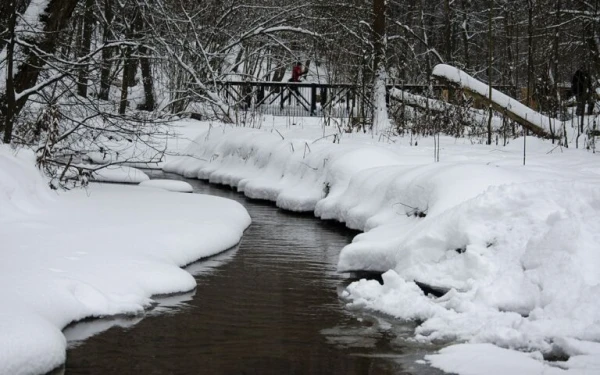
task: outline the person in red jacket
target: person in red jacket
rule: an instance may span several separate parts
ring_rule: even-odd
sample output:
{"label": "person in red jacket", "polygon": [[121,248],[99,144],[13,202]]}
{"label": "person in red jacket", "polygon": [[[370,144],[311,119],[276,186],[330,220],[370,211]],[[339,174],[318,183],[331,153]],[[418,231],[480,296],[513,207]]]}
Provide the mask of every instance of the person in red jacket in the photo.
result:
{"label": "person in red jacket", "polygon": [[[309,72],[303,69],[303,66],[301,62],[296,62],[292,70],[292,77],[287,81],[294,83],[301,82],[300,80],[301,76],[306,74]],[[286,100],[295,94],[297,100],[299,100],[297,95],[300,95],[299,88],[295,85],[289,85],[288,88],[290,91],[286,96],[285,92],[282,92],[280,106],[282,110]]]}
{"label": "person in red jacket", "polygon": [[[290,80],[289,78],[289,82],[300,82],[300,80],[301,76],[307,74],[307,71],[304,70],[301,62],[297,62],[293,68],[292,71],[292,76]],[[298,94],[299,92],[298,87],[293,86],[291,89],[296,93]]]}
{"label": "person in red jacket", "polygon": [[300,77],[307,73],[303,70],[302,65],[302,63],[301,62],[297,62],[293,68],[292,71],[292,77],[290,80],[290,82],[300,82]]}

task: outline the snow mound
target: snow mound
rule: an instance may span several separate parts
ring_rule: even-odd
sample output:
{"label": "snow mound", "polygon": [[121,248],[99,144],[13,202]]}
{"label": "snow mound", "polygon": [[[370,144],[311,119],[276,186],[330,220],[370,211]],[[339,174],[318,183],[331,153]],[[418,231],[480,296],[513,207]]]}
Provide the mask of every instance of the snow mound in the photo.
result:
{"label": "snow mound", "polygon": [[139,169],[122,165],[111,165],[93,172],[92,177],[94,181],[100,182],[131,183],[137,184],[149,180],[149,176]]}
{"label": "snow mound", "polygon": [[236,245],[251,220],[243,206],[231,200],[196,194],[174,194],[156,189],[133,186],[91,184],[87,190],[78,189],[54,195],[49,189],[46,181],[33,166],[33,154],[21,151],[15,157],[9,148],[0,146],[0,253],[0,299],[2,303],[0,314],[0,374],[23,374],[46,373],[65,361],[66,340],[61,330],[70,323],[89,317],[141,313],[152,301],[152,295],[189,291],[195,287],[195,278],[181,268],[199,259],[213,255]]}
{"label": "snow mound", "polygon": [[447,372],[455,373],[463,375],[476,375],[485,374],[494,375],[517,374],[533,374],[556,375],[579,374],[583,375],[600,373],[600,345],[593,343],[587,345],[576,340],[569,340],[569,344],[578,347],[576,357],[571,357],[565,362],[556,362],[552,363],[544,362],[542,354],[538,352],[523,353],[505,349],[489,344],[459,344],[441,350],[438,354],[425,356],[430,364]]}
{"label": "snow mound", "polygon": [[180,181],[159,179],[143,181],[138,185],[146,187],[151,187],[163,189],[169,191],[190,193],[193,192],[193,187],[188,183],[184,181]]}
{"label": "snow mound", "polygon": [[27,150],[12,151],[8,146],[0,145],[0,222],[6,220],[21,216],[40,212],[53,198],[48,188],[47,182],[34,166],[35,161],[35,157],[33,153]]}
{"label": "snow mound", "polygon": [[[397,155],[393,152],[376,147],[362,147],[358,148],[353,145],[341,145],[332,149],[329,142],[314,143],[304,139],[282,140],[279,135],[259,130],[243,128],[228,132],[208,132],[199,136],[184,153],[188,155],[168,162],[164,167],[164,171],[178,173],[187,177],[204,179],[214,183],[234,186],[251,198],[275,201],[278,207],[294,211],[313,211],[318,201],[330,194],[337,195],[347,185],[352,174],[359,170],[380,166],[401,163]],[[307,145],[311,142],[309,151]]]}
{"label": "snow mound", "polygon": [[[489,188],[486,192],[412,228],[411,234],[396,242],[394,258],[396,265],[387,275],[384,284],[363,281],[350,286],[348,296],[363,306],[380,310],[402,319],[426,319],[416,331],[423,340],[466,340],[495,343],[512,348],[550,350],[553,337],[572,337],[584,340],[600,341],[600,277],[597,272],[600,262],[597,245],[600,241],[600,188],[590,184],[567,182],[514,184]],[[401,280],[416,280],[455,289],[436,301],[424,295],[401,293],[404,287],[394,287]],[[412,310],[436,311],[432,314],[419,313]]]}
{"label": "snow mound", "polygon": [[566,373],[562,369],[543,363],[542,356],[539,352],[527,353],[522,353],[505,349],[489,344],[461,344],[442,349],[439,354],[426,356],[426,358],[433,366],[448,372],[464,375],[479,375],[483,374],[490,375],[521,374],[563,375]]}

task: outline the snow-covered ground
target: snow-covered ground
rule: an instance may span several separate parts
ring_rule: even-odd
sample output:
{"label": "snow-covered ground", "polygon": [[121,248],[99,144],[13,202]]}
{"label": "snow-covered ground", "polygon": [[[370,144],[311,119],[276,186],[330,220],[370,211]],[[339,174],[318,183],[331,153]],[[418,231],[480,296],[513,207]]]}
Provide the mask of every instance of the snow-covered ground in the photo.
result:
{"label": "snow-covered ground", "polygon": [[[506,373],[537,374],[542,372],[600,374],[600,182],[598,156],[589,151],[562,148],[530,136],[526,140],[526,166],[522,166],[524,138],[513,140],[506,146],[485,146],[467,139],[441,138],[441,162],[434,163],[433,139],[395,138],[385,143],[368,134],[337,134],[335,127],[321,128],[318,119],[297,119],[294,125],[284,120],[266,119],[261,130],[214,126],[188,146],[185,156],[170,159],[164,170],[234,186],[249,197],[272,200],[281,208],[297,211],[313,211],[317,217],[342,221],[349,227],[365,231],[340,252],[339,271],[368,270],[384,272],[384,284],[364,280],[351,284],[343,295],[352,307],[369,309],[403,319],[420,321],[414,341],[460,343],[426,358],[433,366],[461,374]],[[440,298],[424,295],[414,281],[450,290]],[[548,362],[543,357],[565,358],[569,361]],[[498,362],[510,362],[510,366],[499,367]]]}
{"label": "snow-covered ground", "polygon": [[70,323],[84,318],[120,314],[141,314],[152,303],[151,296],[189,291],[195,288],[195,279],[181,267],[202,258],[218,253],[235,245],[250,222],[247,212],[240,204],[229,200],[196,194],[184,194],[139,186],[105,185],[92,184],[88,189],[59,193],[53,192],[34,166],[34,155],[22,150],[15,155],[8,147],[0,145],[0,278],[0,302],[0,374],[43,374],[65,361],[66,341],[61,330]]}
{"label": "snow-covered ground", "polygon": [[[272,200],[280,207],[296,211],[313,211],[319,218],[339,220],[362,232],[340,254],[339,271],[368,270],[385,272],[383,285],[365,279],[350,285],[344,294],[350,307],[378,311],[400,319],[420,321],[413,340],[451,344],[441,352],[424,358],[433,366],[459,374],[549,373],[582,374],[600,373],[600,249],[600,171],[597,155],[585,150],[565,149],[529,136],[527,140],[527,166],[523,166],[523,138],[511,140],[508,146],[486,146],[469,139],[441,138],[440,163],[434,163],[433,139],[404,137],[383,140],[370,134],[339,134],[334,126],[324,128],[319,118],[265,118],[260,129],[241,128],[186,120],[176,124],[178,135],[161,141],[168,154],[164,170],[235,186],[249,197]],[[215,198],[161,191],[168,186],[91,185],[90,189],[59,194],[49,191],[33,165],[33,157],[22,151],[15,158],[9,149],[0,148],[0,233],[5,261],[0,266],[1,297],[7,308],[0,311],[0,373],[44,372],[64,361],[65,339],[60,330],[69,322],[89,316],[142,312],[152,295],[193,289],[193,278],[179,267],[201,257],[221,251],[237,242],[249,221],[246,211],[235,203]],[[146,159],[146,149],[125,143],[116,155],[90,156],[106,163],[126,159],[133,166]],[[414,281],[450,290],[440,298],[424,295]],[[121,181],[139,170],[124,168],[108,177]],[[565,361],[548,362],[543,357],[569,358]]]}

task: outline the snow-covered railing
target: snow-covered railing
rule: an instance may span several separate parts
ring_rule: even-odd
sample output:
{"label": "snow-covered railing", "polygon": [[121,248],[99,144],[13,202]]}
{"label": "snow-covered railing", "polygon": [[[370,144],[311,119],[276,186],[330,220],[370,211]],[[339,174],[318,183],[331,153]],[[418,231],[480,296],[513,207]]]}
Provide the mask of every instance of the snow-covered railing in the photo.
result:
{"label": "snow-covered railing", "polygon": [[461,70],[445,64],[439,64],[433,69],[432,76],[444,83],[459,87],[492,107],[496,111],[501,113],[515,121],[538,136],[552,138],[558,138],[562,137],[563,129],[563,124],[560,120],[546,116],[524,105],[517,100],[508,96],[502,92],[492,89],[491,99],[489,96],[489,86],[473,77]]}

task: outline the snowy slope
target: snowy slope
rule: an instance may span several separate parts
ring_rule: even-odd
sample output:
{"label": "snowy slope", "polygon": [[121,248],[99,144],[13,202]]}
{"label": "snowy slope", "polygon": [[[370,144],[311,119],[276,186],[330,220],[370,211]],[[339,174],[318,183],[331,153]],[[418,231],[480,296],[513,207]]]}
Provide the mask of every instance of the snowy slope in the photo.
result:
{"label": "snowy slope", "polygon": [[26,374],[45,373],[65,361],[66,342],[61,330],[71,322],[85,318],[117,314],[142,314],[151,301],[151,295],[189,291],[195,287],[195,280],[190,274],[180,268],[200,258],[212,255],[236,245],[251,220],[244,208],[236,202],[211,196],[180,194],[149,188],[114,185],[92,185],[89,189],[57,194],[48,190],[46,181],[33,166],[33,156],[21,150],[16,158],[6,146],[0,146],[0,257],[0,298],[3,307],[0,312],[0,374]]}
{"label": "snowy slope", "polygon": [[[585,362],[592,372],[600,369],[588,357],[591,343],[600,341],[600,279],[596,272],[600,267],[600,173],[596,155],[585,151],[560,148],[535,138],[527,138],[527,166],[523,166],[523,139],[514,140],[506,147],[471,144],[468,140],[442,139],[442,163],[433,163],[433,140],[419,139],[419,146],[410,146],[408,139],[396,138],[394,144],[378,143],[366,135],[344,135],[341,144],[333,144],[329,137],[322,138],[323,128],[304,126],[300,128],[280,126],[279,131],[223,128],[202,135],[185,151],[191,155],[167,163],[166,170],[237,187],[249,197],[273,200],[279,207],[299,211],[314,211],[320,218],[340,220],[352,228],[363,230],[340,254],[339,271],[364,270],[386,271],[383,284],[364,280],[351,284],[344,295],[351,305],[383,312],[401,319],[422,321],[415,333],[418,341],[489,343],[505,348],[538,353],[532,357],[544,368],[542,354],[567,351],[565,342],[576,342],[587,349],[572,352],[571,361],[560,364],[576,373],[578,366],[570,364]],[[438,299],[423,295],[414,280],[450,289],[449,293]]]}

